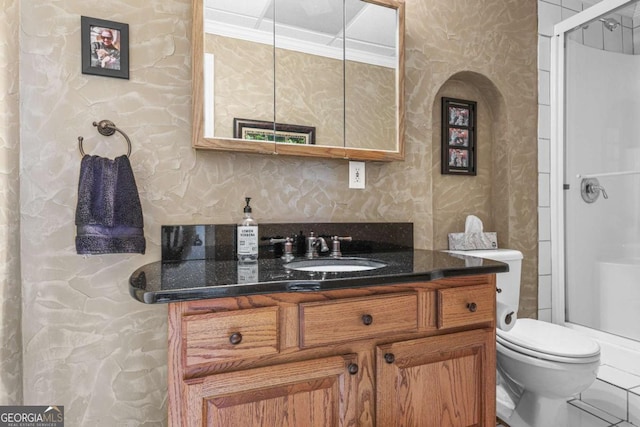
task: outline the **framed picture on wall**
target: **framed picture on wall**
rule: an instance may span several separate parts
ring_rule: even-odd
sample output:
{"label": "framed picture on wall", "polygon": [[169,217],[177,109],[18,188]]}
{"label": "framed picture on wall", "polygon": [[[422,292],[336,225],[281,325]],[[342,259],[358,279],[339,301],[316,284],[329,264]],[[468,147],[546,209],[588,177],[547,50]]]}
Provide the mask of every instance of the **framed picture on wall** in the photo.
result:
{"label": "framed picture on wall", "polygon": [[473,101],[442,97],[442,138],[441,149],[442,153],[441,174],[464,175],[476,175],[477,158],[476,145],[476,109],[477,103]]}
{"label": "framed picture on wall", "polygon": [[234,138],[238,138],[247,140],[272,141],[283,143],[310,145],[315,144],[315,136],[316,128],[311,126],[306,126],[276,123],[269,121],[251,120],[234,118]]}
{"label": "framed picture on wall", "polygon": [[129,31],[128,24],[81,16],[81,25],[82,73],[118,78],[129,79]]}

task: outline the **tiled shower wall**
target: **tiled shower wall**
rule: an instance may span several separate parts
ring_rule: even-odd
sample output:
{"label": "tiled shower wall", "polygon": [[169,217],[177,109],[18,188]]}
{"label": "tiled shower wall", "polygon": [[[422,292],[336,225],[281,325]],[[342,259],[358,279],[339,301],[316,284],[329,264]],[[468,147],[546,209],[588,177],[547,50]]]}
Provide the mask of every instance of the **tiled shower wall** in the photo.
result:
{"label": "tiled shower wall", "polygon": [[[577,0],[538,0],[538,76],[539,98],[538,145],[538,194],[539,236],[538,319],[551,321],[552,302],[551,297],[551,267],[550,186],[550,121],[550,46],[555,24],[572,16],[596,3]],[[640,54],[640,20],[613,14],[612,17],[623,24],[612,31],[606,30],[599,21],[571,34],[572,38],[594,48],[629,54]]]}

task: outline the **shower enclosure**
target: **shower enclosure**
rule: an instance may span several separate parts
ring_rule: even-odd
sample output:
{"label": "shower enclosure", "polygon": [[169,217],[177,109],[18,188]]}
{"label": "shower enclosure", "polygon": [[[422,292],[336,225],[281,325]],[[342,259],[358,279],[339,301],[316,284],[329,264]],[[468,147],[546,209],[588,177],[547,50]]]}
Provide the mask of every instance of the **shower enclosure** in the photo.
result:
{"label": "shower enclosure", "polygon": [[599,338],[607,335],[618,343],[624,340],[627,347],[640,349],[640,227],[640,5],[637,1],[605,0],[556,25],[552,45],[552,160],[551,189],[552,211],[552,249],[553,321],[592,331]]}

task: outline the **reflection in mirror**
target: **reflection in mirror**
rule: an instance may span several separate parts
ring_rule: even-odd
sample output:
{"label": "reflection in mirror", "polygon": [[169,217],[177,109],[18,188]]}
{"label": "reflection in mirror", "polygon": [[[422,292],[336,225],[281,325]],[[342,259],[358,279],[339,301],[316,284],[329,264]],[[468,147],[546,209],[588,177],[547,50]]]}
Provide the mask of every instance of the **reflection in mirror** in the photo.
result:
{"label": "reflection in mirror", "polygon": [[311,126],[316,128],[316,145],[344,147],[344,117],[343,18],[343,0],[273,0],[273,10],[275,17],[275,110],[276,122],[302,126]]}
{"label": "reflection in mirror", "polygon": [[[193,58],[194,147],[220,150],[368,160],[394,160],[403,158],[402,112],[404,0],[193,0],[194,15]],[[238,120],[247,123],[274,123],[273,130],[261,128],[238,134]],[[300,137],[299,133],[308,133],[312,128],[314,138]]]}
{"label": "reflection in mirror", "polygon": [[[205,138],[234,138],[234,119],[247,119],[273,122],[274,106],[273,21],[264,16],[264,7],[270,2],[266,0],[246,2],[233,0],[207,0],[205,4],[204,17],[204,96]],[[251,139],[262,140],[274,139],[267,137],[263,139],[255,137]]]}
{"label": "reflection in mirror", "polygon": [[398,124],[396,114],[397,109],[396,96],[398,65],[397,25],[398,21],[396,9],[373,4],[360,0],[345,0],[345,9],[359,11],[352,18],[346,20],[345,35],[345,86],[346,146],[353,148],[397,151],[397,134]]}

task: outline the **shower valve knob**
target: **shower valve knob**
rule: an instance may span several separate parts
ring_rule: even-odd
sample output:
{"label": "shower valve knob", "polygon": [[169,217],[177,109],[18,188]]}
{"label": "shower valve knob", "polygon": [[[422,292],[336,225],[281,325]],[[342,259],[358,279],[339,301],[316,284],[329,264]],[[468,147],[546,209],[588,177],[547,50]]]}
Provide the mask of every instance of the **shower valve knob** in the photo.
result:
{"label": "shower valve knob", "polygon": [[599,181],[595,178],[583,178],[581,184],[581,195],[584,201],[588,203],[592,203],[596,201],[601,193],[604,199],[608,199],[608,195],[604,187],[600,185]]}

